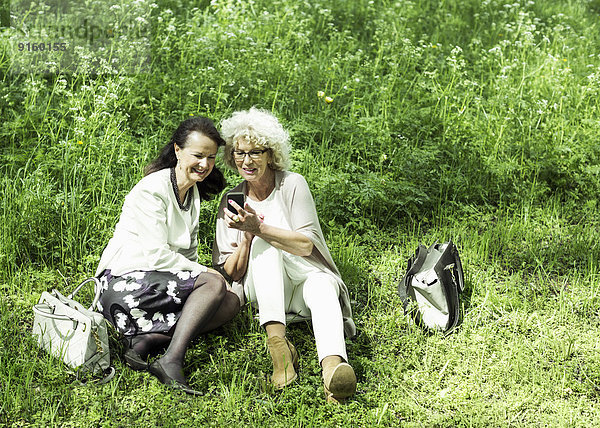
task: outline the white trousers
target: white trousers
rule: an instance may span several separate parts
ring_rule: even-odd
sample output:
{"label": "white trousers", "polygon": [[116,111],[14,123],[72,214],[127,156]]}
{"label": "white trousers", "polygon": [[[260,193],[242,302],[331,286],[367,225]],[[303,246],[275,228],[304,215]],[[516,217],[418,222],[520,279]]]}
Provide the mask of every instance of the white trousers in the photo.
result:
{"label": "white trousers", "polygon": [[319,360],[320,362],[327,356],[337,355],[347,361],[347,356],[344,338],[343,321],[339,299],[339,288],[335,278],[311,265],[301,257],[279,250],[260,238],[255,238],[251,246],[249,263],[244,285],[244,289],[247,299],[258,309],[260,324],[263,325],[268,322],[278,322],[286,325],[286,314],[296,314],[302,317],[311,317]]}

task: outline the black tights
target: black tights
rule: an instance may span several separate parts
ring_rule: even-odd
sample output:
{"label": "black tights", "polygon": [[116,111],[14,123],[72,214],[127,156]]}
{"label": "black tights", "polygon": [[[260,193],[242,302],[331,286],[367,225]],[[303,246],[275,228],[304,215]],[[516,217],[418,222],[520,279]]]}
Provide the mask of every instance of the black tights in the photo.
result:
{"label": "black tights", "polygon": [[240,304],[238,297],[233,293],[226,290],[226,282],[221,276],[211,272],[204,272],[198,276],[192,292],[184,304],[181,315],[171,334],[152,333],[141,335],[133,340],[133,349],[145,358],[149,353],[160,349],[168,344],[167,352],[160,359],[162,367],[169,376],[180,381],[185,382],[182,370],[186,351],[190,343],[201,334],[212,330],[231,320],[239,312]]}

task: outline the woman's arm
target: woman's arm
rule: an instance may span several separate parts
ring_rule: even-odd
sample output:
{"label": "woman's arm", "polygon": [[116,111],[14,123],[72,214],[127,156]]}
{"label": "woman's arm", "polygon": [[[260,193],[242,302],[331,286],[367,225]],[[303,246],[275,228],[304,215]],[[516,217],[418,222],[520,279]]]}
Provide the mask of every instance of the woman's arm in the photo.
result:
{"label": "woman's arm", "polygon": [[225,210],[225,220],[228,226],[262,238],[274,247],[298,256],[308,256],[312,253],[313,247],[312,241],[306,236],[298,232],[283,229],[266,224],[259,218],[254,210],[246,202],[244,209],[232,200],[232,206],[237,209],[239,221],[237,223],[233,220],[235,216],[228,210]]}
{"label": "woman's arm", "polygon": [[[249,258],[249,254],[253,235],[248,233],[241,233],[237,230],[228,227],[227,224],[228,217],[226,216],[225,209],[227,202],[227,197],[224,195],[219,205],[219,209],[216,224],[215,238],[213,242],[212,261],[213,266],[225,275],[229,280],[239,282],[246,272]],[[239,189],[235,187],[234,191]]]}
{"label": "woman's arm", "polygon": [[255,235],[260,237],[276,248],[280,249],[295,255],[302,256],[308,256],[312,253],[313,247],[313,243],[304,235],[298,232],[283,229],[263,223],[259,227],[259,232]]}
{"label": "woman's arm", "polygon": [[233,281],[238,281],[245,275],[249,258],[249,253],[253,236],[245,232],[240,243],[238,243],[233,253],[228,257],[223,265],[223,269]]}

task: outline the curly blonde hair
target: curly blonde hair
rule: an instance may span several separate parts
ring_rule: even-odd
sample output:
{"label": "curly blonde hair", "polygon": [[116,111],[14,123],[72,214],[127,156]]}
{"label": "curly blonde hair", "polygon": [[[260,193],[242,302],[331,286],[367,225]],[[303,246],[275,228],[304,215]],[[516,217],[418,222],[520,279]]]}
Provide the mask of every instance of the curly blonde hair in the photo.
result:
{"label": "curly blonde hair", "polygon": [[226,165],[233,169],[237,169],[233,156],[233,152],[237,147],[237,143],[240,138],[244,138],[262,147],[270,149],[271,153],[271,160],[270,167],[275,170],[288,170],[290,162],[289,155],[290,151],[289,134],[285,130],[276,117],[268,111],[253,107],[248,110],[234,112],[231,117],[221,122],[221,133],[226,142],[224,153],[224,161]]}

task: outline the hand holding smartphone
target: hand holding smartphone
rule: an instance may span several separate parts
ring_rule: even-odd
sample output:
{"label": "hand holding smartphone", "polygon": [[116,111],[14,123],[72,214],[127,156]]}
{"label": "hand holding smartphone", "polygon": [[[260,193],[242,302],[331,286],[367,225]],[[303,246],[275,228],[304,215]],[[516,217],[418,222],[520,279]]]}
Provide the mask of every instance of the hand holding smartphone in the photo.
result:
{"label": "hand holding smartphone", "polygon": [[245,203],[245,194],[242,192],[229,192],[227,195],[227,209],[233,213],[234,214],[238,214],[238,212],[229,202],[229,200],[235,201],[239,206],[243,208]]}

